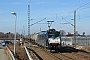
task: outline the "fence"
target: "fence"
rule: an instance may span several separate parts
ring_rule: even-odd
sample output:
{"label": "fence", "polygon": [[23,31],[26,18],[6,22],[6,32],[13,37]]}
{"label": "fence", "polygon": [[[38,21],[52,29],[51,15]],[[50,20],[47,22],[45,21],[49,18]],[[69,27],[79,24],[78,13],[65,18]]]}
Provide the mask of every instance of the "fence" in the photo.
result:
{"label": "fence", "polygon": [[[78,36],[80,37],[76,37],[76,45],[82,45],[86,46],[90,45],[90,37],[82,37]],[[74,45],[75,44],[74,37],[69,37],[65,36],[61,38],[62,40],[62,44],[65,45]]]}

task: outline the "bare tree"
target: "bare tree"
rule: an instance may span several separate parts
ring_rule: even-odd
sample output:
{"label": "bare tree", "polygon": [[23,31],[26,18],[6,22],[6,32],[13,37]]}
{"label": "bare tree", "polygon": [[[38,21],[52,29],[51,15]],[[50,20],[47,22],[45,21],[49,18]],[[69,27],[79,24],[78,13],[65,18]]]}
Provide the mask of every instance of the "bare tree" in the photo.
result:
{"label": "bare tree", "polygon": [[67,33],[63,30],[60,30],[60,34],[63,36]]}

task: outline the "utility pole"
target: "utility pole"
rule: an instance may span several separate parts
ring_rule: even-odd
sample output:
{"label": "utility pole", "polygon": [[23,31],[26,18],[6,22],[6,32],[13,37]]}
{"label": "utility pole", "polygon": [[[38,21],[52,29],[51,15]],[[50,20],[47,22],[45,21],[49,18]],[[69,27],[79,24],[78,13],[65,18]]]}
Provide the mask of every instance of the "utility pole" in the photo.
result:
{"label": "utility pole", "polygon": [[48,21],[47,20],[49,29],[50,31],[50,27],[52,23],[53,22],[55,21],[53,21]]}
{"label": "utility pole", "polygon": [[74,12],[74,35],[75,47],[76,49],[76,9]]}
{"label": "utility pole", "polygon": [[30,48],[30,5],[28,5],[28,34],[29,46]]}

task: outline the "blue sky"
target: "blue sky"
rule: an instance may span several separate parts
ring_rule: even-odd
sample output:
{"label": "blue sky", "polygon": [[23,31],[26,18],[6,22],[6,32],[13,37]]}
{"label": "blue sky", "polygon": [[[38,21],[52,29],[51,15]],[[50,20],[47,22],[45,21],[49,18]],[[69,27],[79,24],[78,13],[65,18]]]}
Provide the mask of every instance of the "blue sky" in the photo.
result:
{"label": "blue sky", "polygon": [[[90,12],[89,14],[90,10],[90,1],[88,0],[31,0],[30,5],[30,19],[34,19],[32,20],[31,20],[30,24],[32,24],[45,18],[47,19],[43,21],[30,27],[31,29],[30,28],[31,32],[29,33],[32,33],[39,32],[41,27],[41,30],[46,30],[48,29],[48,25],[46,24],[40,24],[43,23],[47,23],[47,21],[54,21],[51,26],[51,28],[54,28],[59,31],[60,30],[65,30],[66,33],[69,32],[73,33],[73,26],[72,26],[69,24],[59,24],[62,23],[67,23],[67,21],[71,23],[72,24],[73,24],[73,20],[70,20],[74,18],[74,16],[73,18],[74,12],[72,12],[76,9],[76,30],[77,30],[79,34],[82,34],[82,32],[86,32],[86,34],[90,34],[90,33],[89,29],[90,31],[89,25],[90,27]],[[12,10],[13,11],[17,13],[17,29],[16,27],[17,32],[21,34],[22,32],[23,34],[23,30],[25,30],[25,34],[27,34],[28,32],[28,5],[30,0],[7,0],[9,1],[5,0],[1,0],[0,3],[0,31],[6,33],[6,32],[10,32],[14,33],[14,27],[15,19],[14,15],[11,14]],[[81,8],[79,7],[82,6]],[[80,9],[78,9],[76,8],[79,8]],[[23,27],[24,25],[24,29]],[[65,19],[62,19],[63,18]]]}

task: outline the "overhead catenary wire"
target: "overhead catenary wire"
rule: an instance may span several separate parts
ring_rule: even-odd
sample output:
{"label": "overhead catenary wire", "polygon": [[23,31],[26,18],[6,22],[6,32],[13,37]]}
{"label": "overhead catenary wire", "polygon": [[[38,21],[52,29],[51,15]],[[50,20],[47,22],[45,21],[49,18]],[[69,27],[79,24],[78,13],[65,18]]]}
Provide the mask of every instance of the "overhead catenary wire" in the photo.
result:
{"label": "overhead catenary wire", "polygon": [[[90,4],[90,2],[87,3],[79,7],[72,11],[68,13],[67,14],[64,18],[63,16],[61,20],[65,20],[67,23],[72,25],[73,26],[71,23],[64,19],[66,18],[72,13],[76,10],[81,10],[89,8],[90,7],[84,8],[82,8],[83,7],[89,4]],[[80,19],[84,19],[82,18],[80,18],[80,15],[78,20]],[[83,17],[85,18],[89,17],[87,16],[88,17]],[[80,9],[81,7],[82,9]]]}
{"label": "overhead catenary wire", "polygon": [[[73,27],[74,25],[68,21],[64,19],[67,23],[59,23],[62,24],[71,24]],[[90,16],[87,16],[77,19],[78,20],[84,19],[90,17]]]}
{"label": "overhead catenary wire", "polygon": [[78,19],[76,20],[84,19],[90,17],[90,16],[86,16]]}
{"label": "overhead catenary wire", "polygon": [[62,19],[64,19],[67,23],[64,24],[71,24],[73,27],[74,25],[69,22],[62,17]]}
{"label": "overhead catenary wire", "polygon": [[86,8],[78,9],[79,10],[90,9],[90,7],[84,7]]}
{"label": "overhead catenary wire", "polygon": [[77,10],[89,4],[90,4],[90,2],[87,3],[75,9],[76,10]]}
{"label": "overhead catenary wire", "polygon": [[43,19],[34,23],[29,26],[31,26],[40,22],[46,19],[46,18]]}
{"label": "overhead catenary wire", "polygon": [[[65,16],[65,17],[63,17],[64,19],[69,16],[71,13],[73,13],[75,10],[77,11],[77,10],[80,10],[80,8],[84,7],[85,6],[89,4],[90,4],[90,2],[87,3],[69,12],[70,12],[62,16]],[[57,19],[59,19],[58,17]],[[85,8],[84,8],[85,9]],[[66,16],[65,15],[66,15]],[[62,20],[62,19],[61,19]]]}

